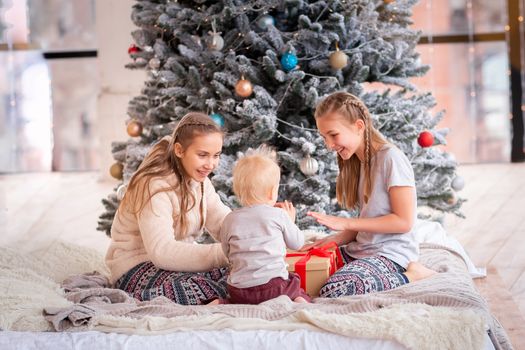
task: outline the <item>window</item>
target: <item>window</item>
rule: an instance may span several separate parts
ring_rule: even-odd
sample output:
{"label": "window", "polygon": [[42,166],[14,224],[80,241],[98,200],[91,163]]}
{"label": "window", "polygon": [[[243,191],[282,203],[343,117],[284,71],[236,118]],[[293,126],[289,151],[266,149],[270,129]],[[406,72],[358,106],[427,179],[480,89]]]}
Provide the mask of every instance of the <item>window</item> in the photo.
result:
{"label": "window", "polygon": [[426,76],[412,80],[422,91],[432,91],[437,101],[436,111],[445,109],[446,113],[445,117],[438,127],[451,128],[445,149],[455,155],[457,160],[462,163],[505,162],[510,159],[511,147],[511,108],[510,103],[511,99],[509,75],[509,63],[505,30],[506,21],[506,2],[502,0],[454,0],[442,1],[422,0],[414,8],[414,27],[424,32],[418,49],[422,62],[430,65],[431,69]]}
{"label": "window", "polygon": [[96,59],[95,0],[19,0],[0,3],[0,11],[4,12],[3,19],[6,25],[0,25],[5,30],[0,33],[0,63],[7,74],[0,88],[2,114],[0,118],[0,145],[14,145],[5,148],[0,158],[0,172],[50,171],[93,170],[98,167],[98,157],[95,133],[96,100],[98,93],[98,71]]}

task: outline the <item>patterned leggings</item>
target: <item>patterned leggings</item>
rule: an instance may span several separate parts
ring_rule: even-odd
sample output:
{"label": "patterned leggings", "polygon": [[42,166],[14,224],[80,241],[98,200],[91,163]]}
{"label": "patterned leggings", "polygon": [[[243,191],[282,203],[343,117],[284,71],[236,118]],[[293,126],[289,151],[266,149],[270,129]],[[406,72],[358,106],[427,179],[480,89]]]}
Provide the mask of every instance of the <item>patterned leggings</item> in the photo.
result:
{"label": "patterned leggings", "polygon": [[347,254],[343,247],[339,247],[344,261],[345,265],[341,268],[329,278],[320,291],[320,297],[333,298],[383,291],[393,289],[410,282],[404,274],[405,269],[396,263],[387,258],[380,256],[374,256],[361,259],[354,259]]}
{"label": "patterned leggings", "polygon": [[228,294],[226,288],[227,268],[217,268],[207,272],[176,272],[160,269],[156,267],[150,262],[145,262],[136,266],[129,271],[116,281],[115,287],[124,291],[133,297],[141,301],[145,301],[150,300],[158,296],[164,296],[178,304],[187,305],[196,305],[205,304],[214,299],[219,298],[227,298]]}

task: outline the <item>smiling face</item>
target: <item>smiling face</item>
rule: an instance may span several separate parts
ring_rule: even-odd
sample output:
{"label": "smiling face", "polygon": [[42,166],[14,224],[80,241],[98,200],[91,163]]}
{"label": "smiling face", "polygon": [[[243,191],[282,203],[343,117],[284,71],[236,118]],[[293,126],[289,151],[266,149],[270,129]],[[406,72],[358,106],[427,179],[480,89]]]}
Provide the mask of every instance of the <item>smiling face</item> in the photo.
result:
{"label": "smiling face", "polygon": [[363,162],[364,156],[364,138],[363,134],[365,125],[363,121],[359,119],[354,123],[352,123],[346,119],[340,113],[334,112],[330,112],[315,119],[319,132],[323,138],[328,149],[335,151],[344,160],[350,159],[352,155],[356,154],[359,159]]}
{"label": "smiling face", "polygon": [[211,133],[194,136],[191,142],[185,150],[180,143],[175,143],[174,148],[175,155],[180,159],[183,167],[187,175],[198,182],[203,182],[206,178],[218,165],[223,143],[222,134],[215,132]]}

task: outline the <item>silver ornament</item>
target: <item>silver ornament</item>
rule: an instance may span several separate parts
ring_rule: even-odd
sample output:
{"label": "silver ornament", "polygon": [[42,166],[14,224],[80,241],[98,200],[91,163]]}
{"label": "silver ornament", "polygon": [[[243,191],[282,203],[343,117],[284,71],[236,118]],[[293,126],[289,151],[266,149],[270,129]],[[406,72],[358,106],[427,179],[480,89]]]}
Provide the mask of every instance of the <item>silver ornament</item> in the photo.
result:
{"label": "silver ornament", "polygon": [[451,185],[452,189],[456,191],[460,191],[464,188],[465,184],[464,178],[458,175],[452,180]]}
{"label": "silver ornament", "polygon": [[262,30],[267,30],[269,26],[271,26],[275,25],[275,19],[270,15],[264,15],[258,19],[257,22],[257,26]]}
{"label": "silver ornament", "polygon": [[219,33],[212,33],[208,40],[208,47],[210,50],[221,51],[224,46],[224,41],[222,37]]}
{"label": "silver ornament", "polygon": [[309,155],[307,156],[301,160],[299,165],[302,173],[307,176],[312,176],[316,174],[318,170],[319,166],[317,160],[313,158],[312,159]]}
{"label": "silver ornament", "polygon": [[117,198],[120,202],[124,197],[125,193],[126,193],[127,185],[122,184],[122,185],[119,186],[116,192]]}
{"label": "silver ornament", "polygon": [[161,63],[159,59],[155,57],[151,59],[150,58],[149,64],[150,68],[155,69],[155,70],[159,68]]}

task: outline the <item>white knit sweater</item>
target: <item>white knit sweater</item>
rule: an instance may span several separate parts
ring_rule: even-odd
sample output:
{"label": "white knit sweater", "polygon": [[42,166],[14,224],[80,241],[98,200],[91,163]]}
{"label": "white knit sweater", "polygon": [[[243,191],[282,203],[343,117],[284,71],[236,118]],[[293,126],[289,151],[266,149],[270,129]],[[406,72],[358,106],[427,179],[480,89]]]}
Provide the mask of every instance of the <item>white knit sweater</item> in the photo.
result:
{"label": "white knit sweater", "polygon": [[[211,244],[195,244],[195,239],[202,233],[200,207],[201,198],[203,202],[203,217],[204,226],[212,236],[218,240],[219,231],[225,216],[230,212],[229,208],[222,203],[208,177],[203,184],[204,197],[202,196],[201,183],[191,180],[191,188],[196,200],[196,204],[187,214],[187,231],[182,232],[178,220],[180,213],[180,200],[177,192],[169,191],[156,193],[139,214],[133,214],[121,208],[117,210],[111,230],[111,243],[108,249],[105,260],[111,272],[110,282],[113,283],[125,273],[138,264],[150,260],[155,266],[166,270],[192,272],[207,271],[213,268],[227,266],[227,260],[219,243]],[[155,193],[159,189],[178,185],[178,178],[174,174],[166,178],[152,179],[149,186],[151,193]]]}

